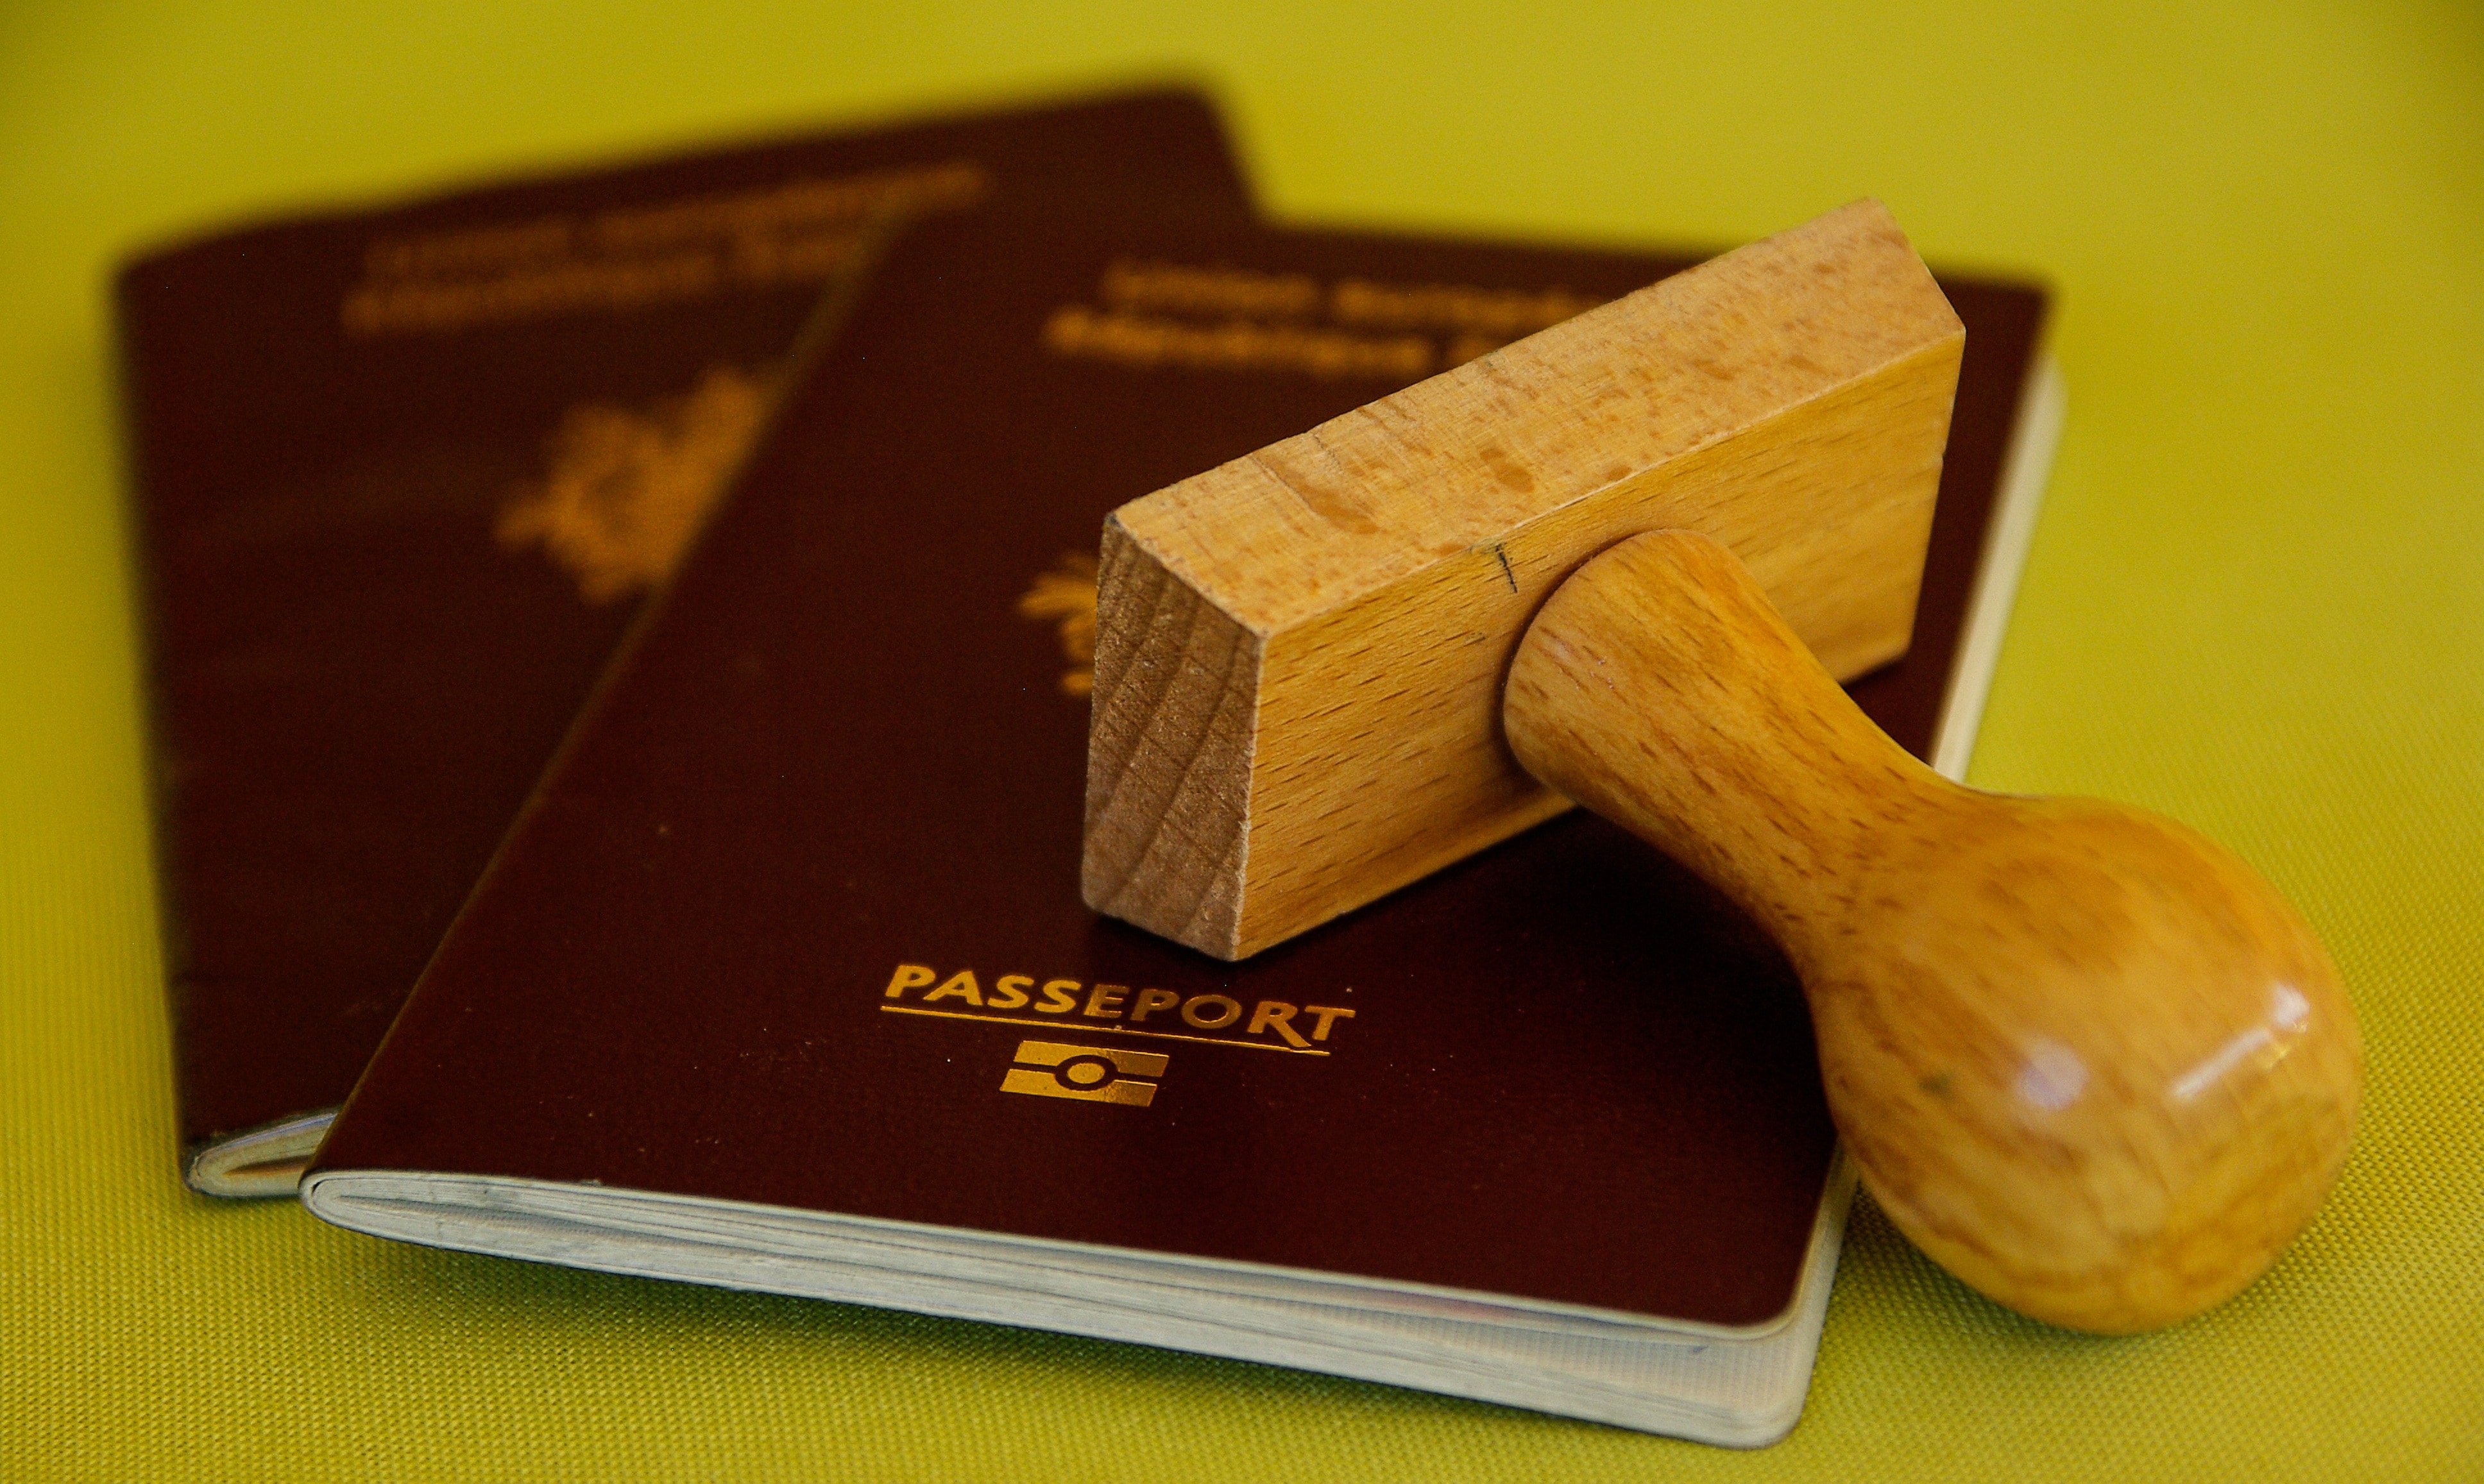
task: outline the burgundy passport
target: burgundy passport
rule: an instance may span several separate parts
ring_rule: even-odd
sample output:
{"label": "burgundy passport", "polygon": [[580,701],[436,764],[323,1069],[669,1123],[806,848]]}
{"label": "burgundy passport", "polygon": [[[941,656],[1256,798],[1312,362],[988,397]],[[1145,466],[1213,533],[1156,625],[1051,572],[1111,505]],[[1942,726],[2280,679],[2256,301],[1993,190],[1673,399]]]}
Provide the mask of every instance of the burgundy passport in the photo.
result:
{"label": "burgundy passport", "polygon": [[1243,216],[1247,196],[1216,118],[1187,93],[1144,93],[667,158],[233,231],[136,259],[118,283],[140,547],[146,576],[160,859],[185,1176],[213,1195],[288,1194],[335,1106],[343,1099],[625,630],[746,447],[804,321],[879,215],[954,210],[1050,178],[1108,192],[1185,193],[1164,210]]}
{"label": "burgundy passport", "polygon": [[[543,1260],[882,1304],[1276,1361],[1742,1444],[1780,1436],[1801,1405],[1846,1190],[1801,1001],[1787,964],[1742,917],[1670,862],[1596,818],[1568,816],[1250,961],[1227,965],[1091,914],[1077,898],[1094,542],[1106,511],[1684,266],[1664,257],[1166,222],[1063,209],[957,213],[914,228],[794,388],[728,499],[594,698],[332,1130],[303,1187],[315,1213],[364,1231]],[[2034,291],[1944,280],[1969,334],[1913,653],[1854,691],[1902,742],[1929,751],[1958,652],[2042,307]]]}

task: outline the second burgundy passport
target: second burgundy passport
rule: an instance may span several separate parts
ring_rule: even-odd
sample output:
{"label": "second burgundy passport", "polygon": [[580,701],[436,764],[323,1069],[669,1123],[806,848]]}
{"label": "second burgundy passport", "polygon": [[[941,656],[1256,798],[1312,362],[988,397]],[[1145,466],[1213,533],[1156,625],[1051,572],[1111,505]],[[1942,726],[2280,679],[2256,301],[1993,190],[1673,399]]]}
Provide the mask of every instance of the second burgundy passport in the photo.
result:
{"label": "second burgundy passport", "polygon": [[1249,202],[1216,117],[1197,94],[1156,91],[788,140],[527,180],[226,233],[138,258],[119,283],[140,547],[146,565],[158,835],[185,1174],[211,1194],[288,1194],[327,1115],[344,1098],[634,613],[745,448],[804,321],[883,210],[952,210],[1046,180],[1163,200],[1163,209],[1243,217]]}

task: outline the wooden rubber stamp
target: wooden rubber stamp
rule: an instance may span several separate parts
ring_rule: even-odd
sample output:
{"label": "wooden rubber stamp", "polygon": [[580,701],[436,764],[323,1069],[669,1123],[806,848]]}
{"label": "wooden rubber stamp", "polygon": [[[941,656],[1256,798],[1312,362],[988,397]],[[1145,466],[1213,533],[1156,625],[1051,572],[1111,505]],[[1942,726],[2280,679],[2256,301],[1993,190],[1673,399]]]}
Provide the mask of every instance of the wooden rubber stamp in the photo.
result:
{"label": "wooden rubber stamp", "polygon": [[1888,213],[1867,201],[1718,259],[1117,511],[1103,531],[1084,875],[1091,905],[1228,959],[1255,954],[1580,801],[1634,830],[1715,883],[1778,938],[1806,985],[1832,1113],[1875,1197],[1915,1243],[1979,1290],[2034,1316],[2096,1332],[2143,1331],[2195,1314],[2250,1283],[2309,1219],[2343,1166],[2361,1093],[2361,1040],[2334,966],[2299,915],[2233,855],[2172,822],[2103,802],[1990,796],[1948,783],[1887,741],[1836,686],[1904,650],[1963,333]]}

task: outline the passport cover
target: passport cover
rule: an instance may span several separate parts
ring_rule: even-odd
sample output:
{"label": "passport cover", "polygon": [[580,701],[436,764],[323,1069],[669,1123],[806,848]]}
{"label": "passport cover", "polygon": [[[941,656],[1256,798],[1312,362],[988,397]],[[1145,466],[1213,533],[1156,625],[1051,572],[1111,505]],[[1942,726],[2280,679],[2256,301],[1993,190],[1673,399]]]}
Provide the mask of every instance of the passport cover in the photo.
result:
{"label": "passport cover", "polygon": [[1197,95],[1149,92],[690,154],[231,231],[133,260],[117,284],[139,548],[147,590],[159,857],[185,1176],[214,1195],[286,1194],[632,619],[752,437],[802,323],[880,213],[954,210],[1050,177],[1107,191],[1186,192],[1180,210],[1243,215],[1249,202],[1217,119]]}
{"label": "passport cover", "polygon": [[[991,211],[916,227],[793,392],[716,519],[595,697],[330,1134],[303,1188],[319,1214],[357,1226],[349,1192],[393,1171],[595,1195],[624,1190],[1297,1273],[1351,1276],[1430,1294],[1514,1297],[1572,1313],[1644,1316],[1713,1336],[1784,1325],[1839,1182],[1805,1011],[1790,969],[1758,931],[1700,883],[1612,825],[1574,813],[1240,965],[1222,963],[1088,913],[1077,895],[1094,540],[1106,511],[1688,264],[1645,256]],[[2034,290],[1944,279],[1969,333],[1912,653],[1853,691],[1898,740],[1925,753],[1939,720],[2042,310]],[[651,1272],[569,1240],[528,1248],[415,1217],[418,1239]],[[1019,1322],[1121,1335],[1075,1307]],[[711,1282],[784,1284],[756,1253]]]}

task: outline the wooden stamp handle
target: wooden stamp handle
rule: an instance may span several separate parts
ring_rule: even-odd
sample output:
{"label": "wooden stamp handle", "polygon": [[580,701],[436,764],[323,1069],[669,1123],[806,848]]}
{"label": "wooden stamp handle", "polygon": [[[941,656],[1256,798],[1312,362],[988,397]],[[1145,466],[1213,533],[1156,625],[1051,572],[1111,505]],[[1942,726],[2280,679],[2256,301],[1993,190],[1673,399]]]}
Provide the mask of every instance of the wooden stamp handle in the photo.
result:
{"label": "wooden stamp handle", "polygon": [[2331,961],[2300,915],[2240,859],[2174,822],[2107,802],[1990,796],[1948,782],[1879,733],[1793,634],[1740,562],[1713,540],[1686,531],[1654,531],[1611,547],[1555,589],[1521,644],[1507,680],[1503,722],[1516,756],[1539,779],[1660,847],[1744,906],[1784,947],[1809,996],[1831,1111],[1869,1188],[1901,1229],[1949,1270],[2001,1303],[2048,1321],[2111,1334],[2156,1328],[2208,1309],[2257,1278],[2313,1214],[2343,1166],[2360,1099],[2362,1060],[2354,1015]]}

